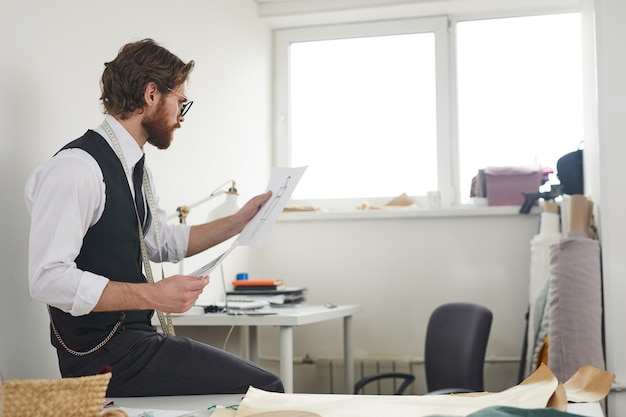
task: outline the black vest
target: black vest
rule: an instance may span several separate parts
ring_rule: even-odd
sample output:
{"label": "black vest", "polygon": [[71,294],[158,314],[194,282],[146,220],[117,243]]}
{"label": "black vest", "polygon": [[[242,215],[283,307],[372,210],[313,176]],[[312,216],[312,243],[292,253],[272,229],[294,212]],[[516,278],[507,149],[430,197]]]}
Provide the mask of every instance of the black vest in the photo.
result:
{"label": "black vest", "polygon": [[[140,246],[137,219],[133,199],[122,164],[113,150],[104,139],[96,132],[89,130],[81,137],[66,145],[61,149],[79,148],[89,153],[98,163],[102,171],[106,189],[106,198],[105,207],[101,217],[96,224],[89,228],[83,240],[81,250],[75,261],[79,269],[104,276],[113,281],[136,283],[147,282],[142,273]],[[53,321],[63,340],[72,350],[86,351],[98,344],[106,337],[117,322],[122,312],[92,312],[86,315],[75,317],[51,306]],[[149,330],[155,330],[150,323],[154,310],[126,311],[124,322],[118,332],[126,328]],[[63,349],[52,334],[52,344],[59,349]]]}

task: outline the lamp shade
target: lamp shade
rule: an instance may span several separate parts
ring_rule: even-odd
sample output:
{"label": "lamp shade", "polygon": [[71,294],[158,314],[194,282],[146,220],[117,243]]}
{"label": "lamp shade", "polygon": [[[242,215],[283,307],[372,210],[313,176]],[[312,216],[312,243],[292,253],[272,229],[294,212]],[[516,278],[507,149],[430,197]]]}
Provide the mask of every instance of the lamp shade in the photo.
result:
{"label": "lamp shade", "polygon": [[236,190],[232,189],[225,193],[225,200],[219,205],[213,209],[209,211],[208,219],[209,221],[224,217],[235,213],[239,210],[238,199],[238,195]]}
{"label": "lamp shade", "polygon": [[[188,206],[184,205],[178,207],[175,214],[168,216],[168,220],[178,217],[180,224],[187,224],[186,221],[187,215],[190,213],[191,209],[219,197],[223,194],[225,198],[223,202],[208,213],[208,221],[210,221],[233,214],[239,210],[239,207],[237,201],[238,195],[234,180],[228,180],[212,192],[206,197]],[[183,275],[184,269],[184,259],[181,259],[178,264],[179,266],[179,273]],[[231,184],[227,191],[223,188],[230,184]]]}

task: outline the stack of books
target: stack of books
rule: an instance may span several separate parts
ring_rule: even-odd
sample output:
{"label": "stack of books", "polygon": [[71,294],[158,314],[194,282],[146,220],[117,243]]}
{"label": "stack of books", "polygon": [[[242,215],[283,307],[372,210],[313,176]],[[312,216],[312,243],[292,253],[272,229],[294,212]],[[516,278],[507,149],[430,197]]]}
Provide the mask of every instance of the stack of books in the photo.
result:
{"label": "stack of books", "polygon": [[250,280],[237,280],[232,282],[233,287],[233,291],[227,293],[228,301],[250,301],[263,300],[267,301],[272,305],[280,305],[301,303],[305,300],[304,295],[306,289],[302,287],[289,287],[285,286],[284,281],[279,279],[252,279]]}

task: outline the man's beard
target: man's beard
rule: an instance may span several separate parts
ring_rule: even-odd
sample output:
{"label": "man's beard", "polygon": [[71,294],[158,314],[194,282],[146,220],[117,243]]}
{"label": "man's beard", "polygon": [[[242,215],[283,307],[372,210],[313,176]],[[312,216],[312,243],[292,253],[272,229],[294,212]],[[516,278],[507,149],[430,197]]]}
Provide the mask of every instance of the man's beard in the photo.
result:
{"label": "man's beard", "polygon": [[168,125],[167,120],[167,113],[162,101],[153,115],[143,120],[142,124],[148,135],[147,142],[153,145],[159,149],[167,149],[171,144],[173,140],[173,134],[175,129],[180,127],[180,123],[176,123],[175,125]]}

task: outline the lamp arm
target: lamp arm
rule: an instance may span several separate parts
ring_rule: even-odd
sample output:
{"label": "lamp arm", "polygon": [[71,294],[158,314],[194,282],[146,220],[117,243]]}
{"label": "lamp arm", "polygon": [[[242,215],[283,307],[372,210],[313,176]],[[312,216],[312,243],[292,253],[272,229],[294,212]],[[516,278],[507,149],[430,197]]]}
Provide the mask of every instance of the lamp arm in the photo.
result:
{"label": "lamp arm", "polygon": [[213,191],[206,197],[190,205],[185,205],[177,207],[176,213],[170,214],[167,218],[168,221],[178,216],[181,224],[185,224],[185,220],[190,210],[215,198],[223,194],[228,193],[222,188],[231,183],[231,187],[229,191],[235,189],[235,180],[228,180],[222,184]]}

